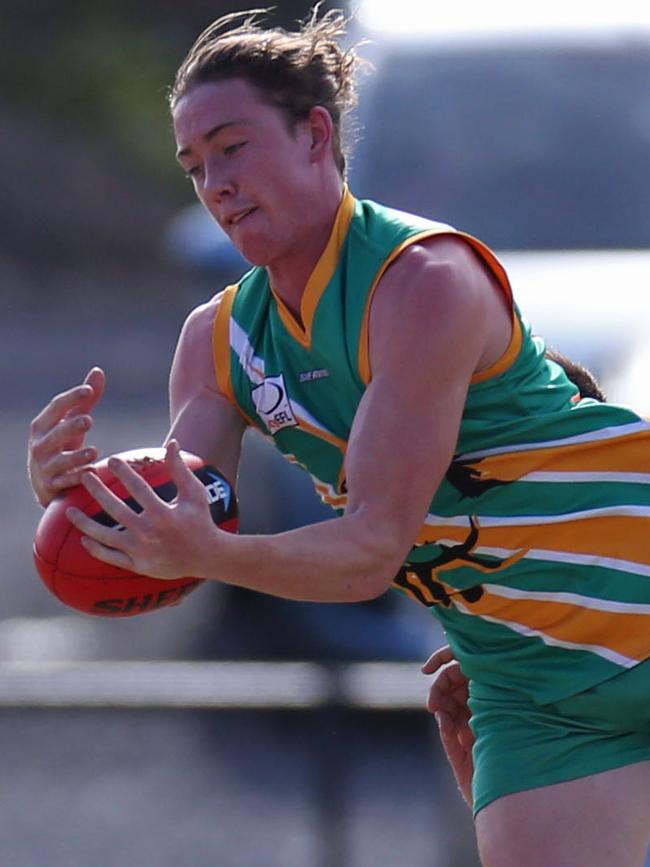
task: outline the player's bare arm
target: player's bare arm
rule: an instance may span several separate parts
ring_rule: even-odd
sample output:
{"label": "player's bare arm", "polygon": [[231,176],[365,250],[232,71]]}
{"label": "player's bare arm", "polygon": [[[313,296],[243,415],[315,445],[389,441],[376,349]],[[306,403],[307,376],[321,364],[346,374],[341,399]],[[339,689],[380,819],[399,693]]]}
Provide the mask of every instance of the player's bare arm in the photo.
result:
{"label": "player's bare arm", "polygon": [[217,384],[212,351],[212,332],[221,294],[191,311],[183,326],[174,356],[170,376],[170,430],[166,441],[176,439],[181,448],[198,455],[208,462],[218,466],[231,483],[235,485],[240,456],[242,437],[246,426],[242,416],[220,391]]}
{"label": "player's bare arm", "polygon": [[[213,579],[293,599],[329,601],[356,601],[373,598],[385,592],[415,539],[433,495],[453,455],[466,393],[472,373],[499,358],[509,339],[509,314],[484,270],[463,243],[442,239],[406,251],[384,275],[373,302],[370,324],[371,381],[360,404],[351,433],[346,461],[349,507],[341,519],[269,536],[232,536],[213,527],[203,515],[192,528],[186,523],[184,532],[193,531],[192,563],[179,563],[172,541],[179,538],[170,523],[184,516],[154,502],[126,464],[115,469],[136,498],[147,497],[142,515],[127,515],[115,504],[101,500],[100,482],[90,477],[86,483],[93,495],[133,532],[119,534],[89,525],[76,524],[106,547],[95,555],[124,566],[120,553],[131,558],[129,567],[159,577],[175,577],[174,569]],[[192,484],[174,448],[169,455],[170,466],[188,493]],[[165,543],[167,537],[168,564],[163,566]],[[153,526],[145,526],[149,507]]]}
{"label": "player's bare arm", "polygon": [[390,560],[381,570],[389,583],[415,540],[433,496],[447,470],[455,449],[468,386],[474,372],[488,366],[506,350],[511,332],[510,318],[500,294],[465,243],[457,239],[439,238],[408,249],[388,271],[377,289],[370,316],[370,358],[372,379],[359,406],[349,440],[346,470],[349,492],[348,516],[362,526],[367,545],[381,544],[384,549],[378,561]]}

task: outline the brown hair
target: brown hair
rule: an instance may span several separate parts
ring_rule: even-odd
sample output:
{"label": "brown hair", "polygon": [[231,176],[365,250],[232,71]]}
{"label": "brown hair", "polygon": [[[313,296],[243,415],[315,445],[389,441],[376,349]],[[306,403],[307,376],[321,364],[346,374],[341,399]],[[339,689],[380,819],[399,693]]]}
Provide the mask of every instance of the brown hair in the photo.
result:
{"label": "brown hair", "polygon": [[547,347],[545,355],[549,359],[559,364],[564,370],[568,378],[578,389],[582,398],[590,398],[602,402],[606,402],[607,398],[594,376],[588,369],[578,362],[574,362],[553,348]]}
{"label": "brown hair", "polygon": [[341,176],[345,175],[348,146],[342,143],[342,127],[350,111],[357,104],[356,71],[366,63],[357,54],[355,47],[343,49],[339,43],[346,33],[347,20],[340,10],[332,10],[320,16],[318,3],[296,31],[288,31],[278,27],[265,30],[259,19],[270,10],[256,9],[228,14],[216,20],[201,33],[179,68],[169,94],[169,101],[172,111],[180,99],[197,84],[241,77],[257,88],[269,103],[283,110],[291,130],[300,121],[307,118],[312,108],[322,106],[330,113],[334,126],[334,154]]}

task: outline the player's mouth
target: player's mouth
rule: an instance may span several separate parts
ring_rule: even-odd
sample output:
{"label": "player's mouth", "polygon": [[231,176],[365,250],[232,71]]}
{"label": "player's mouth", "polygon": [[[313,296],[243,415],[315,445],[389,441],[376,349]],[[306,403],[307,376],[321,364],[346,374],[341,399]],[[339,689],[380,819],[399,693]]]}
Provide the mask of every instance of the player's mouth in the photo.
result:
{"label": "player's mouth", "polygon": [[257,210],[257,206],[251,206],[251,207],[238,211],[227,217],[225,221],[227,226],[231,228],[238,226],[252,214]]}

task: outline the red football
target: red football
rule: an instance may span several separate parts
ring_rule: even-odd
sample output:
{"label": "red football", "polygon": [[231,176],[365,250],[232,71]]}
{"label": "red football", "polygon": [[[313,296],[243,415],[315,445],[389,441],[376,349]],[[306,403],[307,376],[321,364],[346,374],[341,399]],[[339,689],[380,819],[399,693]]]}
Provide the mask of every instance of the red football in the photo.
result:
{"label": "red football", "polygon": [[[36,565],[43,582],[59,600],[69,606],[89,614],[112,617],[131,616],[155,611],[179,603],[204,581],[190,577],[174,580],[161,580],[130,572],[102,562],[90,555],[81,544],[81,534],[68,520],[65,509],[74,505],[103,525],[115,526],[116,522],[102,509],[83,486],[77,486],[51,502],[43,514],[36,531],[33,550]],[[237,532],[238,526],[237,500],[231,485],[216,468],[205,463],[201,458],[181,451],[184,462],[204,485],[214,523],[226,531]],[[162,499],[169,502],[176,496],[177,490],[164,463],[164,448],[151,448],[123,452],[116,456],[128,462],[151,486]],[[94,469],[105,484],[135,511],[140,511],[140,507],[108,468],[107,458],[95,463]]]}

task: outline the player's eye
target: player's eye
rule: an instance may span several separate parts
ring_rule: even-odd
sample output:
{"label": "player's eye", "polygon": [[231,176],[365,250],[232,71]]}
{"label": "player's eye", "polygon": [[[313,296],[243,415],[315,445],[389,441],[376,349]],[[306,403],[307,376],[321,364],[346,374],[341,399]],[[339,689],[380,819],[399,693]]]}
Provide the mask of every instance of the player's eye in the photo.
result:
{"label": "player's eye", "polygon": [[227,156],[233,155],[240,151],[247,143],[246,141],[241,141],[224,147],[223,153]]}

